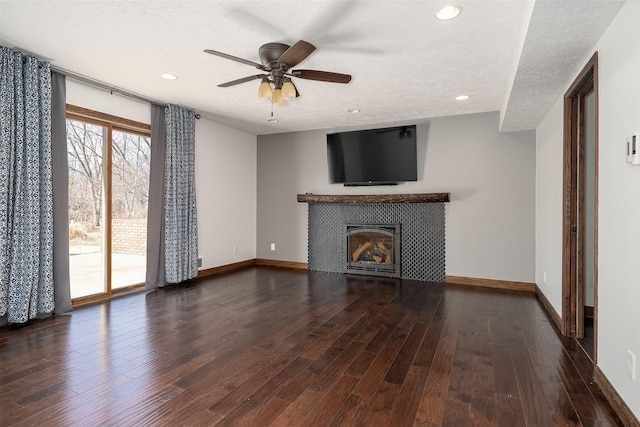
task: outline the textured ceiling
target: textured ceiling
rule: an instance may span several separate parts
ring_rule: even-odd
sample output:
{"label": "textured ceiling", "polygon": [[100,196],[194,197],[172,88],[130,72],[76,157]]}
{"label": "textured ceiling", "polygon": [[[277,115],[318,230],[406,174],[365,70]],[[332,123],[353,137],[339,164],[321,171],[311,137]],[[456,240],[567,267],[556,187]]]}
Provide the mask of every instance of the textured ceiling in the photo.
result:
{"label": "textured ceiling", "polygon": [[[186,1],[171,0],[95,1],[0,1],[0,44],[35,54],[58,67],[155,100],[187,106],[216,121],[257,134],[265,134],[314,129],[326,129],[410,121],[433,117],[500,110],[503,130],[534,129],[557,98],[562,94],[624,1],[580,0],[479,0],[457,1],[463,8],[462,14],[452,21],[438,21],[433,15],[444,3],[440,1]],[[294,43],[301,38],[314,44],[318,49],[298,67],[351,74],[352,82],[346,85],[295,79],[301,96],[283,106],[273,106],[278,123],[269,123],[271,103],[257,99],[258,80],[227,88],[217,88],[217,84],[258,73],[253,67],[203,53],[203,49],[213,49],[259,63],[258,48],[266,42]],[[178,80],[168,81],[159,77],[164,71],[179,75]],[[470,95],[468,101],[455,101],[456,95]],[[360,114],[348,114],[347,109],[361,109]]]}

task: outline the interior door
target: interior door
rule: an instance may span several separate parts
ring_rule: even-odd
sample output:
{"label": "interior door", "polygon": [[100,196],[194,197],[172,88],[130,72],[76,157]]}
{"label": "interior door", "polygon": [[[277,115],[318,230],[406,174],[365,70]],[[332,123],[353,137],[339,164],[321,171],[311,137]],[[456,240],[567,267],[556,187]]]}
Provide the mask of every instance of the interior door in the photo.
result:
{"label": "interior door", "polygon": [[[597,202],[598,198],[597,177],[598,147],[597,76],[597,52],[582,71],[565,95],[564,187],[563,224],[563,318],[562,331],[564,335],[575,336],[595,362],[597,322]],[[585,316],[588,313],[593,316],[593,322],[585,330]],[[589,345],[585,345],[589,339]]]}
{"label": "interior door", "polygon": [[575,189],[574,193],[576,197],[574,211],[575,225],[573,235],[575,242],[573,258],[573,263],[575,270],[575,296],[576,303],[575,336],[581,339],[585,337],[585,323],[586,307],[594,307],[595,251],[595,133],[594,105],[595,101],[593,85],[589,85],[575,97],[577,114],[576,119],[577,142],[576,147],[577,165],[574,185]]}

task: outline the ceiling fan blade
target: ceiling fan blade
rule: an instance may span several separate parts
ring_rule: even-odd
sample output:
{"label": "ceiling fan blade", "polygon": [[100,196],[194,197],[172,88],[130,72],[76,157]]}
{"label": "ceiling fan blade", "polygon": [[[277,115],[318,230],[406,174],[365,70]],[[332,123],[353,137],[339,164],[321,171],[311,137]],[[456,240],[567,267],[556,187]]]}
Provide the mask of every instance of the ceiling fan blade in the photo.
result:
{"label": "ceiling fan blade", "polygon": [[243,83],[261,78],[266,76],[268,75],[260,74],[258,75],[248,76],[243,78],[231,81],[217,85],[219,87],[227,87]]}
{"label": "ceiling fan blade", "polygon": [[255,62],[247,60],[224,53],[213,50],[207,49],[204,52],[227,59],[228,59],[248,65],[249,65],[261,70],[264,70],[264,66]]}
{"label": "ceiling fan blade", "polygon": [[286,64],[290,68],[295,66],[300,63],[304,60],[312,53],[316,50],[315,46],[305,41],[301,40],[292,46],[287,49],[280,57],[278,60],[278,64]]}
{"label": "ceiling fan blade", "polygon": [[351,75],[323,71],[313,70],[293,70],[291,73],[293,76],[304,79],[345,84],[351,82]]}

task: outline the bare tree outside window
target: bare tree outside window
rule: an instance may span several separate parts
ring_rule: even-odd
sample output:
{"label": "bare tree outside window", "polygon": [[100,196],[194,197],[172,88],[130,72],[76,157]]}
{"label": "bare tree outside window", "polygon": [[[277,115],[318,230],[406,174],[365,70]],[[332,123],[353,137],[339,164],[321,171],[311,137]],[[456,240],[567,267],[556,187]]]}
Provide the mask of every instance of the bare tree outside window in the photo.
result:
{"label": "bare tree outside window", "polygon": [[113,131],[112,158],[112,182],[114,199],[112,197],[112,218],[146,218],[147,214],[149,180],[150,138],[143,136],[117,131]]}
{"label": "bare tree outside window", "polygon": [[104,127],[78,121],[67,120],[67,133],[69,176],[69,221],[92,226],[91,228],[100,227],[101,223],[102,205],[103,171],[102,167],[105,133]]}

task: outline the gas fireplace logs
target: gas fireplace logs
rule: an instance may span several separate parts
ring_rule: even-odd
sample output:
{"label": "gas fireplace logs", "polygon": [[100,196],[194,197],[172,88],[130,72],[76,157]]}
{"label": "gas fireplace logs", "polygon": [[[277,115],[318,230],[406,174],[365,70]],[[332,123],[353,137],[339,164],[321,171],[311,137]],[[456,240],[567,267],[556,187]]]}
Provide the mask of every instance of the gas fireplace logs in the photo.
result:
{"label": "gas fireplace logs", "polygon": [[355,262],[359,261],[362,262],[375,262],[380,263],[384,262],[387,265],[391,265],[393,262],[391,253],[391,249],[387,248],[385,244],[381,242],[373,243],[375,242],[365,242],[359,245],[352,255],[352,260]]}

